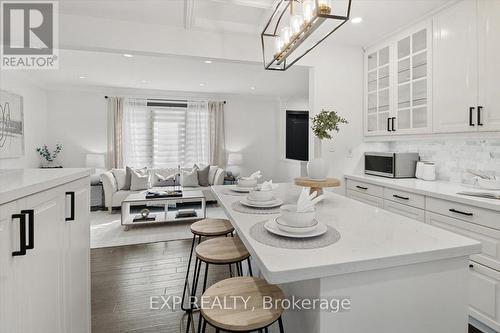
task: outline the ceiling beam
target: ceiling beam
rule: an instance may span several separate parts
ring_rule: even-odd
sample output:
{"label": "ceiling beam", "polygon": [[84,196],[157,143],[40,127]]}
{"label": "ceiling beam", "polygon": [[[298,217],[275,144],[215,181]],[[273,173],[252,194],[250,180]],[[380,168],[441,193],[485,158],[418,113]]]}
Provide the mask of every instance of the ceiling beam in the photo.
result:
{"label": "ceiling beam", "polygon": [[184,27],[187,29],[191,29],[193,25],[194,18],[193,14],[194,10],[194,1],[196,0],[184,0]]}
{"label": "ceiling beam", "polygon": [[212,0],[210,1],[221,3],[230,4],[248,7],[266,9],[272,8],[273,6],[274,1],[266,0]]}

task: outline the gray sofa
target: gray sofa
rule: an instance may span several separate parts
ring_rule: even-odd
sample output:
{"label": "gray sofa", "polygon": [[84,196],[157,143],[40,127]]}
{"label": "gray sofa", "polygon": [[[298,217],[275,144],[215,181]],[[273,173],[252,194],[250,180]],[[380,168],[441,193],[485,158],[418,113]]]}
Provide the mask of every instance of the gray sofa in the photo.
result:
{"label": "gray sofa", "polygon": [[[121,177],[125,177],[125,169],[115,169],[112,171],[107,171],[101,175],[101,180],[103,185],[105,200],[105,205],[110,212],[115,207],[120,207],[123,200],[131,193],[146,192],[146,190],[142,191],[133,191],[120,189],[118,185],[124,181],[121,179],[117,180],[115,176]],[[211,166],[209,177],[209,182],[210,186],[206,187],[199,186],[193,187],[182,187],[183,191],[201,190],[204,194],[207,202],[216,201],[216,198],[211,190],[211,185],[222,185],[224,182],[225,172],[222,168]],[[148,169],[151,181],[151,189],[165,190],[170,185],[174,184],[170,182],[162,182],[154,175],[158,174],[165,177],[178,173],[176,168],[174,169]],[[185,168],[181,170],[191,170],[191,169]]]}

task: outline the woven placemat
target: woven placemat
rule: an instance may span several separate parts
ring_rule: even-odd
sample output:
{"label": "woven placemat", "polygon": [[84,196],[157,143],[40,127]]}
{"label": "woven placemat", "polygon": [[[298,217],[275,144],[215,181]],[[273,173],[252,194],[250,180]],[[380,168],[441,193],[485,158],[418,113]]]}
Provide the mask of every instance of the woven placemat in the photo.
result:
{"label": "woven placemat", "polygon": [[243,193],[234,191],[230,189],[223,189],[222,188],[221,193],[225,195],[240,196],[246,196],[249,194],[247,193]]}
{"label": "woven placemat", "polygon": [[239,202],[233,202],[231,206],[232,209],[237,212],[251,214],[279,214],[280,212],[280,207],[270,208],[256,208],[248,207],[243,205]]}
{"label": "woven placemat", "polygon": [[265,229],[264,224],[268,221],[264,221],[256,224],[251,227],[250,232],[251,237],[260,243],[274,247],[292,249],[312,249],[325,247],[336,243],[341,237],[340,233],[334,228],[328,225],[327,226],[327,232],[320,236],[308,238],[292,238],[276,235],[271,233]]}

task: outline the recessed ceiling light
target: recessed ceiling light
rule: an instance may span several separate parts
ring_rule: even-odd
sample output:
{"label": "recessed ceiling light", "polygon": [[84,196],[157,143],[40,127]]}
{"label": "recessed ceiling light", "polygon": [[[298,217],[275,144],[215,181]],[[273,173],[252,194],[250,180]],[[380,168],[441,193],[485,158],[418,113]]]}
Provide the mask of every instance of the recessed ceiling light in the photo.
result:
{"label": "recessed ceiling light", "polygon": [[352,18],[351,21],[354,24],[358,24],[362,22],[363,21],[362,17],[354,17],[356,18]]}
{"label": "recessed ceiling light", "polygon": [[205,83],[201,83],[199,84],[200,86],[201,87],[205,86]]}
{"label": "recessed ceiling light", "polygon": [[204,63],[209,64],[213,63],[212,62],[211,60],[205,60]]}
{"label": "recessed ceiling light", "polygon": [[139,82],[143,83],[147,83],[147,81],[146,80],[142,80]]}
{"label": "recessed ceiling light", "polygon": [[132,58],[134,56],[131,54],[123,54],[123,56],[128,58]]}
{"label": "recessed ceiling light", "polygon": [[255,86],[251,86],[250,88],[251,90],[255,90],[257,88]]}
{"label": "recessed ceiling light", "polygon": [[79,76],[79,79],[86,79],[86,76]]}

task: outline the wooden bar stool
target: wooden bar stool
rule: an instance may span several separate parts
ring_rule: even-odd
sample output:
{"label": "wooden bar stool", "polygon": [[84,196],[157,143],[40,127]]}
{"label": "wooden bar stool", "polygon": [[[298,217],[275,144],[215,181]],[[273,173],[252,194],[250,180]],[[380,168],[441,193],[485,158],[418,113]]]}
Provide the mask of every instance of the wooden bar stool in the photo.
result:
{"label": "wooden bar stool", "polygon": [[[247,259],[249,274],[252,275],[250,255],[246,248],[239,237],[218,237],[207,240],[196,246],[195,251],[196,255],[195,268],[192,285],[191,300],[195,298],[201,270],[201,264],[204,263],[205,267],[202,292],[205,292],[207,284],[209,265],[229,265],[236,264],[238,273],[242,276],[242,268],[241,263]],[[189,315],[187,325],[187,333],[189,330],[189,326],[191,322],[191,317]],[[201,315],[199,321],[198,328],[201,328]],[[197,305],[191,304],[190,308],[194,309]]]}
{"label": "wooden bar stool", "polygon": [[[203,321],[201,332],[205,332],[207,323],[214,327],[217,333],[221,331],[236,332],[242,332],[263,331],[267,333],[269,327],[276,322],[278,322],[280,333],[284,333],[282,318],[283,309],[280,302],[274,302],[277,300],[283,300],[285,296],[281,289],[275,285],[268,284],[265,280],[253,277],[237,277],[224,280],[217,283],[208,288],[203,295],[204,301],[208,308],[201,306],[201,314]],[[209,305],[216,304],[220,304],[225,299],[230,301],[231,306],[226,309],[222,309],[219,307],[209,307]],[[273,306],[269,309],[265,308],[263,298],[271,297]],[[242,299],[249,300],[246,304]],[[235,300],[234,304],[231,300]]]}
{"label": "wooden bar stool", "polygon": [[[182,310],[187,311],[193,310],[191,308],[187,308],[184,306],[186,293],[189,281],[189,275],[196,238],[198,237],[198,244],[201,244],[201,237],[215,237],[226,236],[230,234],[233,235],[234,229],[230,221],[226,219],[214,219],[208,218],[196,222],[192,224],[190,228],[193,235],[191,248],[189,257],[184,286],[181,306]],[[195,271],[196,273],[196,266]]]}

